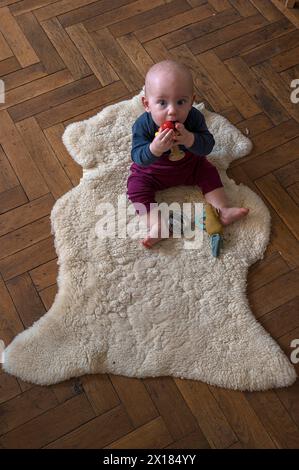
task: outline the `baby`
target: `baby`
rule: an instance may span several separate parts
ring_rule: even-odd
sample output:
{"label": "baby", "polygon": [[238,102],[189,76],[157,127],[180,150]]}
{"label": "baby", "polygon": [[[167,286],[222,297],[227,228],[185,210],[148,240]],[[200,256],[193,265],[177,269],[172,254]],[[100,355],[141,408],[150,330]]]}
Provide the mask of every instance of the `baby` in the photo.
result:
{"label": "baby", "polygon": [[[148,232],[142,243],[146,248],[150,248],[161,239],[161,217],[152,217],[154,210],[150,205],[155,202],[155,192],[160,190],[179,185],[198,185],[201,189],[206,201],[216,208],[223,225],[227,225],[246,216],[249,210],[246,208],[230,207],[218,171],[205,157],[211,152],[215,143],[214,138],[207,128],[203,114],[192,106],[195,98],[192,74],[184,65],[172,60],[166,60],[156,64],[149,69],[145,81],[145,96],[141,99],[146,112],[136,120],[133,126],[132,147],[131,156],[134,163],[131,165],[127,185],[127,195],[134,205],[137,213],[146,219]],[[175,121],[175,131],[171,129],[166,129],[156,134],[159,128],[166,121]],[[178,160],[173,160],[171,151],[175,145],[183,152],[183,157]]]}

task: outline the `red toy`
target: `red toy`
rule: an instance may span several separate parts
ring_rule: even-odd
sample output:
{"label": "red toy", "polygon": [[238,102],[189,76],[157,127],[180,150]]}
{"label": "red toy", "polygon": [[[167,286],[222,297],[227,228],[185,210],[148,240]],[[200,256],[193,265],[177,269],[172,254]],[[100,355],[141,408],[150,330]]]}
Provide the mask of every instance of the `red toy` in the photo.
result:
{"label": "red toy", "polygon": [[[174,161],[179,160],[183,158],[185,154],[179,149],[178,145],[174,145],[172,149],[171,153],[168,158],[170,159],[168,160]],[[177,121],[165,121],[160,127],[158,131],[155,135],[156,135],[166,129],[171,129],[177,132],[175,126],[175,125]]]}
{"label": "red toy", "polygon": [[159,129],[159,132],[161,132],[166,129],[171,129],[175,130],[175,125],[176,121],[165,121]]}

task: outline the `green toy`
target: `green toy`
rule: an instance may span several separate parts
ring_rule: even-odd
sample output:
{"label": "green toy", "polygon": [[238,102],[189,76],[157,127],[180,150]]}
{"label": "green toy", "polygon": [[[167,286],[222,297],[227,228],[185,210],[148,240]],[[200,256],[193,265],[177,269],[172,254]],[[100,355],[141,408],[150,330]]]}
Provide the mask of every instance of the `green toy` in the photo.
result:
{"label": "green toy", "polygon": [[[207,232],[210,238],[211,249],[213,257],[218,257],[220,253],[220,249],[223,248],[223,227],[220,221],[218,211],[210,204],[205,204],[203,209],[203,213],[201,218],[195,217],[195,224],[199,226],[203,230]],[[184,233],[184,225],[186,225],[186,219],[188,220],[187,216],[175,213],[173,213],[169,216],[169,220],[168,222],[170,230],[173,231],[175,226],[181,233],[182,236]]]}
{"label": "green toy", "polygon": [[199,221],[200,228],[206,231],[210,237],[211,249],[213,257],[218,257],[220,253],[220,249],[223,248],[223,227],[220,221],[218,213],[216,209],[210,204],[206,204],[203,210],[202,221]]}

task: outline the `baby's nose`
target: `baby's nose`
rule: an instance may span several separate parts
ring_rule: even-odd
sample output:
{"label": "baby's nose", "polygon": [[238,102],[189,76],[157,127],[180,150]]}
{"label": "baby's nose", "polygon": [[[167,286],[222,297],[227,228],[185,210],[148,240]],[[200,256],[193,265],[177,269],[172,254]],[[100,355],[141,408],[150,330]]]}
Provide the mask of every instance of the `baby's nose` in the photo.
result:
{"label": "baby's nose", "polygon": [[171,118],[171,116],[175,116],[176,114],[176,110],[175,106],[170,105],[168,109],[168,114]]}

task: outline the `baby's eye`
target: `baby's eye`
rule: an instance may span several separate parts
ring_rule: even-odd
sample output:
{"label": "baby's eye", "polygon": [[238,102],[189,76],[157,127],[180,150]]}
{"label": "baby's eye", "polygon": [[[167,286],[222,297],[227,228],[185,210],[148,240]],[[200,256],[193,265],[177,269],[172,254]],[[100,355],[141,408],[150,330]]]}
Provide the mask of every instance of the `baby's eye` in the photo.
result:
{"label": "baby's eye", "polygon": [[161,106],[165,106],[166,102],[165,100],[161,100],[157,103],[160,104]]}
{"label": "baby's eye", "polygon": [[180,105],[182,105],[187,101],[185,99],[182,99],[178,101],[179,106]]}

